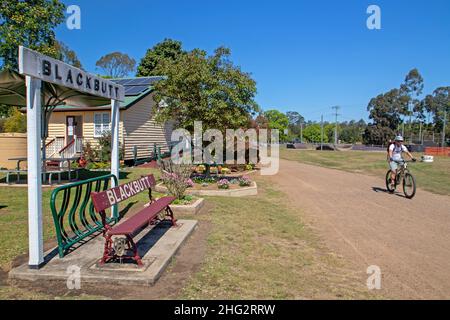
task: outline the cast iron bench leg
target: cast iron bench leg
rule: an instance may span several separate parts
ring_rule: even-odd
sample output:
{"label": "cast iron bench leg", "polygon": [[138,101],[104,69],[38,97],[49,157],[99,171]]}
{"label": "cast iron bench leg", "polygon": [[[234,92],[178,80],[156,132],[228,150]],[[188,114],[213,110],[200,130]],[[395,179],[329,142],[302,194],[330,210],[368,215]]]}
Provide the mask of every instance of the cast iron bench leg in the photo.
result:
{"label": "cast iron bench leg", "polygon": [[143,263],[140,256],[139,257],[137,246],[133,240],[133,238],[129,235],[126,236],[126,237],[128,241],[132,248],[134,256],[133,259],[138,265],[140,267],[144,266],[143,265]]}

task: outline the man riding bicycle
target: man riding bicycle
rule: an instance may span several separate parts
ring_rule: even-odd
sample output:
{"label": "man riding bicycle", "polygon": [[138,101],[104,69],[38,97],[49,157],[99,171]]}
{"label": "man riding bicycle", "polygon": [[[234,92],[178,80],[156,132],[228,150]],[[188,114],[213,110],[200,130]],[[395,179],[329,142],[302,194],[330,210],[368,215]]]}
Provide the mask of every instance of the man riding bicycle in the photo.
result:
{"label": "man riding bicycle", "polygon": [[398,167],[398,163],[404,161],[402,155],[404,153],[405,153],[413,160],[411,161],[416,161],[416,160],[408,150],[406,146],[403,145],[404,140],[402,136],[397,136],[395,139],[394,143],[390,145],[388,154],[389,156],[389,164],[391,172],[391,187],[392,185],[394,189],[395,187],[395,181]]}

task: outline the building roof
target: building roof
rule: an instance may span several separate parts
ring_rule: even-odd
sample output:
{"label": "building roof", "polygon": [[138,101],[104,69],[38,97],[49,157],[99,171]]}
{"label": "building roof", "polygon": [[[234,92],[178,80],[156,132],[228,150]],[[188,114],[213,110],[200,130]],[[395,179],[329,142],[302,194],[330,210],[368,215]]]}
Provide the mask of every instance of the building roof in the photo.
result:
{"label": "building roof", "polygon": [[[125,87],[125,100],[121,104],[121,109],[127,109],[131,107],[151,93],[154,89],[153,84],[165,78],[161,76],[153,76],[151,77],[146,77],[124,78],[112,79],[113,82],[117,82]],[[57,106],[53,111],[72,111],[91,110],[91,111],[107,109],[109,110],[111,107],[109,104],[107,105],[91,108],[82,108],[75,106],[65,105]]]}

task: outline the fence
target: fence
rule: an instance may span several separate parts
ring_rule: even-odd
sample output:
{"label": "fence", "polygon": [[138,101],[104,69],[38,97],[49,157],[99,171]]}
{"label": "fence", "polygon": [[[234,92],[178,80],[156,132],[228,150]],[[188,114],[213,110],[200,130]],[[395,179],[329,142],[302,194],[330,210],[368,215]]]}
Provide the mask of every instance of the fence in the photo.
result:
{"label": "fence", "polygon": [[426,155],[439,156],[449,156],[450,158],[450,148],[448,147],[442,148],[444,147],[427,147],[429,148],[425,148],[425,153]]}
{"label": "fence", "polygon": [[[27,135],[24,133],[2,133],[0,136],[0,168],[14,169],[18,163],[15,161],[9,161],[10,158],[23,157],[27,157]],[[22,169],[26,168],[26,163],[22,163]]]}

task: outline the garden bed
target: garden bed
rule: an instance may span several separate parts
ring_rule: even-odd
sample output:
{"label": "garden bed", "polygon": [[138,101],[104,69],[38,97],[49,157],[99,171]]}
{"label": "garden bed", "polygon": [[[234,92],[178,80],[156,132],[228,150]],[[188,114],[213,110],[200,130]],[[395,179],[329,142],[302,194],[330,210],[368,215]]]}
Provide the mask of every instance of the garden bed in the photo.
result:
{"label": "garden bed", "polygon": [[178,204],[175,202],[174,204],[170,205],[170,207],[173,211],[175,215],[180,214],[197,214],[203,207],[206,201],[202,198],[192,197],[192,201],[182,204]]}
{"label": "garden bed", "polygon": [[[209,185],[206,187],[196,185],[193,187],[186,190],[186,194],[200,196],[211,196],[234,197],[241,197],[257,195],[258,194],[256,182],[253,181],[250,186],[245,187],[241,187],[237,185],[231,185],[229,189],[218,189],[217,186]],[[168,191],[162,182],[155,187],[155,191],[162,193],[167,193]]]}

